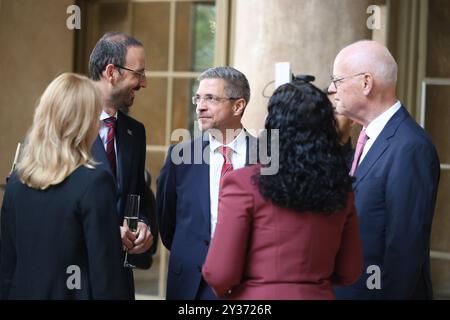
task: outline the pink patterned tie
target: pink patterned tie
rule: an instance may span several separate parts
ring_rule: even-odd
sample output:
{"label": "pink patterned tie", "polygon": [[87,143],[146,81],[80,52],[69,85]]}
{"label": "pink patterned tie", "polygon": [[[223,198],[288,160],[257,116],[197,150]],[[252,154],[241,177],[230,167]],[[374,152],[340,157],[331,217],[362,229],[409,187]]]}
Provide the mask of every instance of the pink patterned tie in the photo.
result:
{"label": "pink patterned tie", "polygon": [[354,176],[357,167],[363,151],[364,147],[366,143],[369,138],[365,132],[364,128],[360,133],[357,143],[356,149],[352,165],[350,172],[350,176]]}
{"label": "pink patterned tie", "polygon": [[103,120],[104,123],[108,130],[107,132],[106,143],[106,151],[107,157],[111,166],[114,176],[116,176],[116,157],[114,145],[116,126],[116,118],[114,117],[110,117],[108,118]]}
{"label": "pink patterned tie", "polygon": [[220,147],[219,146],[218,150],[222,155],[224,158],[224,162],[221,170],[220,181],[219,186],[220,184],[221,187],[223,178],[227,173],[228,172],[233,170],[233,166],[232,163],[231,158],[233,151],[234,150],[229,147],[224,146]]}

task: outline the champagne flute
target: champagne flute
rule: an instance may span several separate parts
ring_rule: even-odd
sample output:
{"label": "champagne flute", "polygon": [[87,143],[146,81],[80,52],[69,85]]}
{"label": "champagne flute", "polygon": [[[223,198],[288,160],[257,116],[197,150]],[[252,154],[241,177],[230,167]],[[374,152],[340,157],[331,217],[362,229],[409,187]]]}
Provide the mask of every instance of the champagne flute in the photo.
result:
{"label": "champagne flute", "polygon": [[[128,227],[130,231],[135,232],[137,231],[138,219],[139,206],[140,200],[140,195],[133,194],[129,194],[127,197],[126,209],[124,218],[126,219]],[[124,267],[133,268],[135,268],[135,266],[129,263],[128,260],[128,249],[125,254]]]}

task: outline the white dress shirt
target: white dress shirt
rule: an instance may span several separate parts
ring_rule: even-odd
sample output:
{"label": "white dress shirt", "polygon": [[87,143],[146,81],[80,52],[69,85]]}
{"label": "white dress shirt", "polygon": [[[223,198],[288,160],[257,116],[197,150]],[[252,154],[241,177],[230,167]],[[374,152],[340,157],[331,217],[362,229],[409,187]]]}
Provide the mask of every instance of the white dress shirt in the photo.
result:
{"label": "white dress shirt", "polygon": [[401,105],[400,101],[397,101],[396,103],[376,118],[371,122],[365,129],[366,134],[369,138],[365,145],[359,161],[359,165],[360,164],[385,126],[395,113],[400,109]]}
{"label": "white dress shirt", "polygon": [[[218,148],[222,146],[222,143],[217,140],[209,133],[210,151],[210,164],[209,168],[210,178],[210,203],[211,207],[210,211],[211,233],[211,239],[213,236],[217,220],[218,208],[219,186],[221,172],[224,161],[223,155],[219,152]],[[246,134],[243,128],[236,138],[231,142],[224,146],[231,148],[233,151],[231,158],[232,165],[234,170],[244,167],[246,163],[247,144],[246,143]]]}

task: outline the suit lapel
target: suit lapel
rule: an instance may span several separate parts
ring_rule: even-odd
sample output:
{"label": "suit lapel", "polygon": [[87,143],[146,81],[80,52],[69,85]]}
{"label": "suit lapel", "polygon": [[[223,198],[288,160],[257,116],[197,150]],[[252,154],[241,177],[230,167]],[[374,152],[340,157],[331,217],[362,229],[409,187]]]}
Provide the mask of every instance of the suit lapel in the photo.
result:
{"label": "suit lapel", "polygon": [[[198,181],[200,188],[196,188],[200,194],[198,195],[198,199],[204,199],[204,201],[200,201],[200,205],[203,213],[204,218],[208,225],[209,235],[211,235],[210,224],[211,226],[211,218],[210,187],[210,168],[209,164],[210,160],[210,148],[208,136],[204,137],[201,141],[202,145],[202,151],[205,158],[202,158],[201,164],[198,165],[194,164],[194,168],[196,168],[198,176]],[[193,152],[195,152],[195,142],[194,144],[194,148]],[[193,154],[191,158],[194,158]]]}
{"label": "suit lapel", "polygon": [[127,184],[128,181],[126,181],[127,177],[130,177],[130,170],[132,163],[132,155],[133,131],[128,122],[126,118],[126,115],[119,111],[118,113],[116,137],[117,155],[116,153],[118,165],[117,170],[117,176],[119,187],[120,193],[123,189],[123,186]]}
{"label": "suit lapel", "polygon": [[372,146],[366,155],[363,160],[357,168],[355,174],[357,180],[353,183],[355,188],[359,183],[368,173],[373,166],[386,150],[390,145],[389,139],[394,136],[400,124],[408,115],[408,113],[404,107],[402,106],[392,117],[388,122],[381,132]]}
{"label": "suit lapel", "polygon": [[97,138],[94,143],[92,149],[92,154],[95,160],[95,161],[99,162],[99,166],[107,170],[111,175],[112,176],[114,176],[104,148],[103,143],[101,140],[100,136],[97,136]]}
{"label": "suit lapel", "polygon": [[355,182],[355,186],[359,184],[359,183],[367,174],[372,167],[385,151],[389,147],[389,143],[386,139],[382,139],[381,134],[380,134],[375,142],[356,170],[355,175],[357,179]]}

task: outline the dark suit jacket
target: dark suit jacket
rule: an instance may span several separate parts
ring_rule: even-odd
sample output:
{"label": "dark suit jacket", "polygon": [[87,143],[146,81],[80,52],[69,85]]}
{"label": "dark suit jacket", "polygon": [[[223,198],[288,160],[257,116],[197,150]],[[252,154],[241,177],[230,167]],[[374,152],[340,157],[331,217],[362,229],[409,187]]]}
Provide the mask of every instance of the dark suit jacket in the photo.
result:
{"label": "dark suit jacket", "polygon": [[[116,127],[116,141],[117,153],[116,155],[118,164],[117,171],[117,176],[115,180],[117,188],[117,197],[116,202],[119,215],[119,222],[121,226],[125,212],[126,200],[128,194],[137,194],[141,195],[139,218],[143,220],[146,224],[150,226],[154,239],[154,244],[152,248],[143,254],[135,255],[129,255],[129,262],[141,268],[150,268],[152,261],[152,255],[156,250],[158,235],[155,207],[155,199],[152,191],[146,186],[145,179],[146,138],[144,125],[120,111],[118,111],[118,115]],[[100,163],[99,167],[103,168],[113,175],[101,138],[97,137],[92,149],[92,153],[96,161]],[[134,296],[134,283],[131,271],[130,274],[130,298]]]}
{"label": "dark suit jacket", "polygon": [[[122,257],[122,247],[118,225],[119,221],[114,204],[114,183],[110,175],[100,168],[91,169],[79,167],[61,183],[44,191],[30,188],[20,182],[15,173],[9,180],[4,198],[1,219],[2,254],[0,279],[2,298],[7,299],[125,299],[128,295]],[[80,289],[69,289],[66,283],[76,284],[74,278],[77,271],[70,270],[70,266],[79,266]]]}
{"label": "dark suit jacket", "polygon": [[243,168],[230,172],[224,179],[219,198],[219,213],[216,228],[203,269],[204,277],[218,295],[231,299],[335,299],[331,285],[346,285],[354,282],[361,276],[363,261],[362,247],[353,193],[349,193],[346,208],[330,215],[308,212],[300,213],[290,209],[279,207],[261,197],[258,185],[252,180],[260,171],[260,165]]}
{"label": "dark suit jacket", "polygon": [[[410,116],[405,108],[401,107],[388,122],[355,172],[356,179],[354,183],[354,187],[363,243],[365,266],[363,275],[357,283],[350,287],[336,289],[336,297],[346,299],[411,299],[416,298],[427,299],[432,298],[432,291],[430,275],[430,236],[440,171],[439,159],[429,136]],[[366,272],[367,268],[372,265],[379,266],[381,273],[381,289],[368,289],[366,282],[369,276],[375,275],[374,271]],[[370,278],[368,283],[375,284],[375,278]]]}
{"label": "dark suit jacket", "polygon": [[[162,242],[170,252],[170,257],[167,284],[166,299],[195,299],[202,281],[201,268],[205,259],[211,237],[210,221],[209,152],[209,141],[206,137],[170,147],[165,163],[158,178],[157,201],[157,209],[159,228]],[[187,163],[174,163],[171,158],[172,153],[186,157]],[[256,146],[256,139],[248,135],[247,145]],[[247,155],[248,160],[250,153],[248,148]],[[206,156],[205,160],[202,155]]]}

